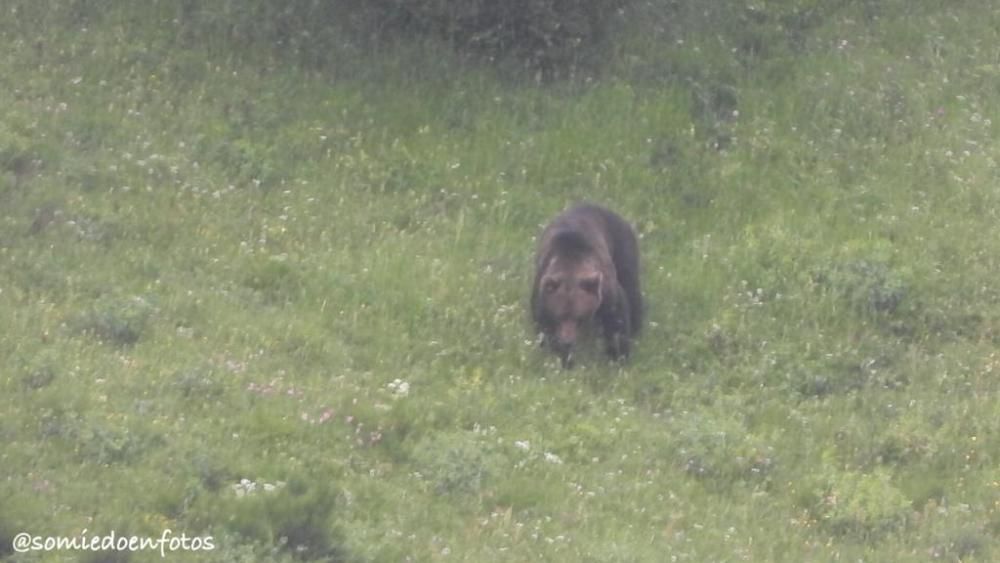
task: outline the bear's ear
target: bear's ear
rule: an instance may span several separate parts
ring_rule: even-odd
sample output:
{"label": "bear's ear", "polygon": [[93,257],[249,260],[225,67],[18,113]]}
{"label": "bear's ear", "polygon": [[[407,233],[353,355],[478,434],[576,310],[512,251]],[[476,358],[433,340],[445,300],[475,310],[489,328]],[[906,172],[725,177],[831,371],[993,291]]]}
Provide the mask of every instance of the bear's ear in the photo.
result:
{"label": "bear's ear", "polygon": [[595,272],[593,275],[580,279],[579,284],[584,291],[593,295],[598,296],[601,294],[601,289],[602,281],[600,272]]}

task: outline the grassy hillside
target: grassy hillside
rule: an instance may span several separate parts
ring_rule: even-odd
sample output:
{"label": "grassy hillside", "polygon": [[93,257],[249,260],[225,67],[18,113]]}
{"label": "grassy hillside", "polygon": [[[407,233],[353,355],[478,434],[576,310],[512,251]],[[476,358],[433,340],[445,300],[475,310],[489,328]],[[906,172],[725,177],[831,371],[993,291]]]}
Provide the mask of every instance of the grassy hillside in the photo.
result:
{"label": "grassy hillside", "polygon": [[[1000,169],[1000,15],[985,2],[808,2],[642,3],[624,15],[607,64],[555,83],[492,68],[415,39],[377,46],[338,39],[280,47],[210,33],[169,3],[11,1],[0,19],[0,532],[0,560],[107,560],[109,553],[14,553],[10,542],[22,530],[41,536],[184,534],[215,539],[213,552],[167,554],[171,560],[252,561],[627,561],[992,560],[1000,532],[1000,281]],[[641,235],[649,321],[631,362],[615,367],[594,352],[568,373],[537,348],[526,314],[534,237],[548,217],[579,198],[606,203],[633,221]],[[137,552],[118,560],[159,560],[160,553]]]}

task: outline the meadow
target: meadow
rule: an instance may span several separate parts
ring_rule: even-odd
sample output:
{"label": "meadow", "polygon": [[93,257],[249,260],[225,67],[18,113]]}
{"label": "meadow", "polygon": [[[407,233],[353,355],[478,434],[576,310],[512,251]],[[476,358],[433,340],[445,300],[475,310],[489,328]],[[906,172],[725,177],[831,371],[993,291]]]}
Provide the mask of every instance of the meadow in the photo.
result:
{"label": "meadow", "polygon": [[[1000,13],[989,1],[641,2],[621,15],[605,59],[554,79],[457,53],[441,42],[413,37],[373,45],[332,35],[276,45],[205,30],[232,16],[218,0],[191,20],[191,3],[9,0],[0,24],[0,561],[160,561],[159,551],[14,551],[16,534],[212,537],[214,550],[167,552],[170,561],[988,561],[1000,555],[1000,223]],[[538,347],[526,310],[536,235],[550,216],[579,199],[607,204],[631,220],[640,234],[649,322],[627,364],[611,364],[596,349],[569,372]]]}

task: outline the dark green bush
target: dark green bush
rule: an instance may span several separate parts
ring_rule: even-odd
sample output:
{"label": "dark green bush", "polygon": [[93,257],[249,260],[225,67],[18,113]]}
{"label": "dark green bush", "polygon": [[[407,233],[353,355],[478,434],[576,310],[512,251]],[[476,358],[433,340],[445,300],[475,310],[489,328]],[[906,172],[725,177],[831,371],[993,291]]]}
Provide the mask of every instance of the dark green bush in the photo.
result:
{"label": "dark green bush", "polygon": [[482,490],[490,480],[500,473],[499,469],[504,463],[502,456],[494,451],[474,434],[463,431],[439,433],[420,441],[417,445],[413,456],[422,476],[433,485],[435,492],[439,494],[474,494]]}
{"label": "dark green bush", "polygon": [[219,511],[216,517],[224,520],[227,528],[248,543],[256,545],[258,550],[271,547],[298,560],[330,562],[343,562],[352,560],[343,544],[343,537],[336,520],[336,489],[330,484],[320,481],[295,478],[271,492],[262,491],[239,498],[225,500],[215,508]]}
{"label": "dark green bush", "polygon": [[90,335],[105,343],[123,347],[132,346],[138,342],[146,330],[156,308],[145,298],[138,296],[128,298],[104,297],[95,302],[91,309],[82,314],[71,323],[76,332]]}
{"label": "dark green bush", "polygon": [[511,58],[528,66],[556,73],[593,61],[602,52],[615,17],[631,0],[292,0],[285,2],[260,0],[250,3],[234,0],[215,0],[206,2],[182,1],[177,20],[186,39],[195,36],[211,38],[225,37],[243,46],[261,42],[291,51],[307,61],[322,64],[324,51],[344,44],[392,41],[402,35],[430,37],[448,42],[456,51],[503,59]]}
{"label": "dark green bush", "polygon": [[492,56],[512,56],[531,66],[555,70],[585,62],[599,52],[607,36],[616,13],[625,7],[627,0],[506,0],[501,2],[493,0],[377,0],[371,3],[378,7],[378,16],[388,27],[434,34],[447,40],[458,50],[479,52]]}

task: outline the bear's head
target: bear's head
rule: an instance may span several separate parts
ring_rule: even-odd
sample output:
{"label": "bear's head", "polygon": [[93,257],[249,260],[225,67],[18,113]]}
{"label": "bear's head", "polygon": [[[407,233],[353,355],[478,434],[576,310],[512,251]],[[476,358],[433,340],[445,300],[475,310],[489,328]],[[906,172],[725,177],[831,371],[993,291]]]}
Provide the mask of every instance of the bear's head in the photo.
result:
{"label": "bear's head", "polygon": [[602,303],[603,275],[594,256],[572,257],[557,256],[552,258],[540,277],[539,285],[541,317],[545,319],[551,330],[549,337],[551,346],[560,356],[564,362],[568,360],[577,339],[580,326],[591,320]]}

